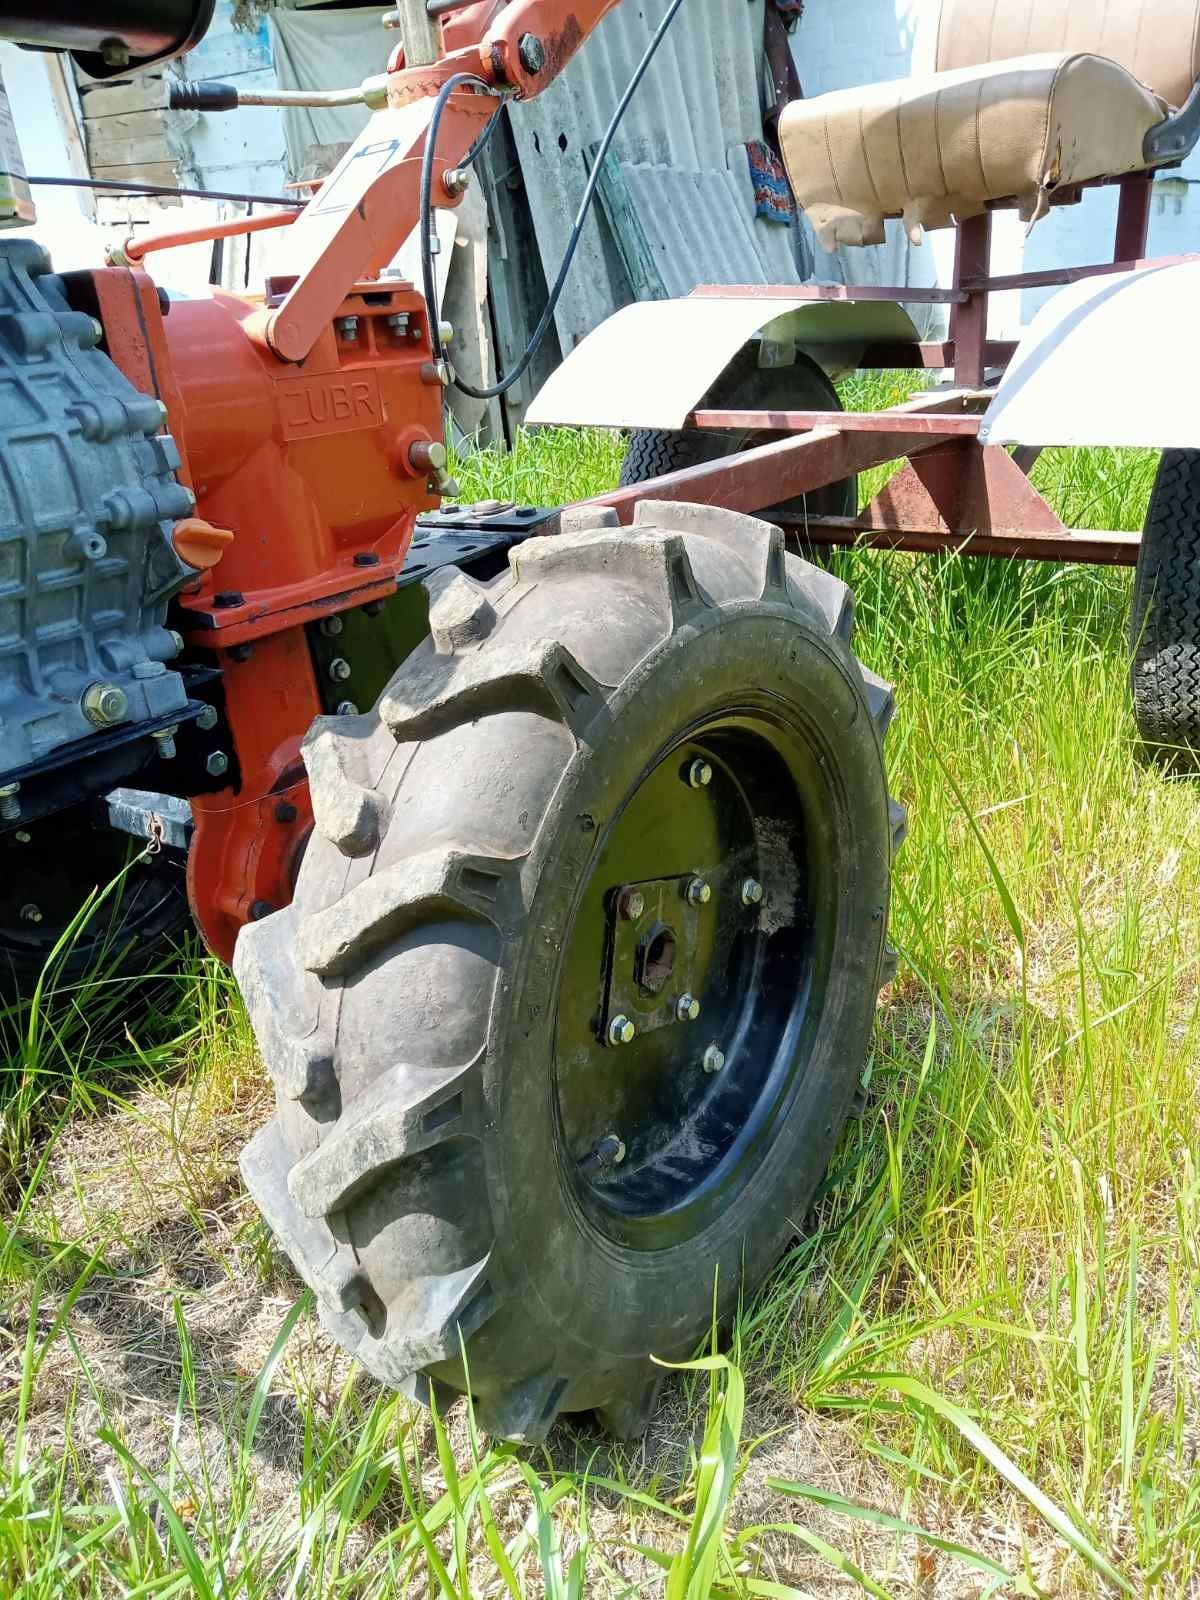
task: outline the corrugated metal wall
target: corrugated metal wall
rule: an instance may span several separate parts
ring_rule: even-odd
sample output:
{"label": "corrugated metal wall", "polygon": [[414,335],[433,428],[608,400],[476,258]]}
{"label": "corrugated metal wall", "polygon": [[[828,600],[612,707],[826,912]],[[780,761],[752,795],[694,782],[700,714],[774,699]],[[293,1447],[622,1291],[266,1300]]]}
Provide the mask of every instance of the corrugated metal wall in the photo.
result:
{"label": "corrugated metal wall", "polygon": [[[762,137],[762,49],[764,0],[685,0],[621,125],[613,147],[663,283],[670,295],[686,294],[700,282],[795,282],[799,277],[798,230],[757,218],[744,142]],[[551,278],[557,269],[588,174],[590,157],[669,0],[629,0],[608,15],[561,77],[533,102],[511,106],[511,121],[543,265]],[[602,216],[594,212],[585,226],[575,264],[556,317],[564,351],[634,295]]]}

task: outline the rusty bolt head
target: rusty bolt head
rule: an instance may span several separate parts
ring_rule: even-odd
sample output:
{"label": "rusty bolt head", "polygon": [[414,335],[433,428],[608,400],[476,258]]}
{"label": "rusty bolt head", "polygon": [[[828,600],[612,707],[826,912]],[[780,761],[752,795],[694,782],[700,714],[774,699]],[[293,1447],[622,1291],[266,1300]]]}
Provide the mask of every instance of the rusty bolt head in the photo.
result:
{"label": "rusty bolt head", "polygon": [[610,1021],[608,1029],[608,1040],[611,1045],[627,1045],[632,1042],[636,1034],[635,1024],[623,1014],[619,1014]]}
{"label": "rusty bolt head", "polygon": [[749,907],[761,903],[763,896],[763,887],[760,882],[752,878],[748,878],[743,881],[741,888],[741,896],[743,904]]}
{"label": "rusty bolt head", "polygon": [[703,1067],[705,1072],[711,1074],[721,1071],[725,1064],[725,1054],[715,1042],[706,1047],[702,1060]]}
{"label": "rusty bolt head", "polygon": [[676,1005],[676,1016],[678,1021],[694,1021],[698,1019],[701,1009],[699,1001],[688,992],[678,998]]}
{"label": "rusty bolt head", "polygon": [[641,917],[645,909],[645,902],[644,895],[637,889],[627,889],[622,891],[618,899],[618,913],[623,920],[636,921]]}
{"label": "rusty bolt head", "polygon": [[322,619],[319,626],[321,634],[326,637],[334,637],[341,633],[344,627],[343,619],[339,616],[334,615]]}
{"label": "rusty bolt head", "polygon": [[685,897],[689,904],[696,905],[707,904],[711,898],[711,888],[705,880],[699,877],[694,877],[687,884],[685,890]]}
{"label": "rusty bolt head", "polygon": [[527,73],[537,76],[545,67],[545,51],[542,41],[535,34],[527,33],[520,38],[518,45],[518,54],[521,65]]}
{"label": "rusty bolt head", "polygon": [[711,782],[713,774],[710,764],[702,759],[695,759],[690,765],[688,771],[688,782],[691,787],[696,788],[707,787]]}

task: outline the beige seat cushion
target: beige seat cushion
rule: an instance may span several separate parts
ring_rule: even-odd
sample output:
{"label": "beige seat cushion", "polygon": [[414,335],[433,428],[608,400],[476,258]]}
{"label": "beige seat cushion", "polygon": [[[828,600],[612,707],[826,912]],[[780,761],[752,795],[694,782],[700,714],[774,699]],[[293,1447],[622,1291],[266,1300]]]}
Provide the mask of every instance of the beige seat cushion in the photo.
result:
{"label": "beige seat cushion", "polygon": [[1144,133],[1167,113],[1166,104],[1117,64],[1096,55],[1055,52],[846,90],[790,103],[779,122],[785,165],[797,197],[825,249],[883,242],[885,217],[902,216],[915,243],[924,227],[935,228],[981,213],[989,201],[1016,199],[1023,219],[1031,223],[1045,213],[1055,187],[1141,170]]}

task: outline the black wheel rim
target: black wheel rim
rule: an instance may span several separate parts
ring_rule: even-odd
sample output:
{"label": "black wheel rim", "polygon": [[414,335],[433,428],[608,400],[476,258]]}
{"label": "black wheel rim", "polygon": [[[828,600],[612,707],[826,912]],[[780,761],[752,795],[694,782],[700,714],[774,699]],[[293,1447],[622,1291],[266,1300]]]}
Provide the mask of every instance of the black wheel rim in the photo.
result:
{"label": "black wheel rim", "polygon": [[[710,716],[663,749],[632,789],[594,853],[592,870],[578,896],[562,961],[555,1032],[555,1089],[562,1164],[586,1219],[617,1243],[636,1249],[657,1249],[696,1236],[753,1180],[802,1084],[804,1066],[822,1009],[837,923],[837,844],[845,812],[809,730],[786,708],[763,697]],[[610,1043],[607,979],[628,952],[618,896],[636,885],[647,885],[648,910],[637,923],[647,948],[663,923],[677,945],[667,993],[698,999],[701,1015],[640,1031],[635,1005],[654,1006],[628,962],[619,992],[620,1010],[639,1028],[630,1044]],[[666,907],[678,882],[680,904],[693,877],[707,881],[711,893],[690,946]],[[696,761],[712,772],[707,784],[692,781]]]}

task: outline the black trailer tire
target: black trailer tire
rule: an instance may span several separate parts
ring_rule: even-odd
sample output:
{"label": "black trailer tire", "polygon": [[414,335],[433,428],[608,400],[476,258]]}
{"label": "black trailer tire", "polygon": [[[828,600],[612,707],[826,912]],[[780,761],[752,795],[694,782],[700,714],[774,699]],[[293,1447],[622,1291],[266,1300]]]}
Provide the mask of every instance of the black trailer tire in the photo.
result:
{"label": "black trailer tire", "polygon": [[[777,528],[716,508],[645,502],[631,530],[606,524],[528,542],[511,552],[510,572],[482,585],[451,569],[429,579],[431,637],[401,666],[372,714],[320,719],[304,744],[316,822],[292,906],[242,930],[234,964],[277,1094],[277,1114],[243,1153],[244,1178],[270,1225],[315,1294],[327,1327],[378,1379],[422,1398],[432,1383],[471,1393],[487,1432],[529,1442],[542,1438],[558,1413],[593,1409],[618,1434],[640,1430],[660,1374],[648,1357],[686,1357],[711,1323],[715,1279],[720,1316],[760,1282],[801,1224],[850,1108],[865,1060],[878,989],[890,974],[886,935],[891,858],[904,833],[904,812],[888,800],[881,745],[893,696],[851,653],[852,600],[841,581],[786,554]],[[624,1045],[604,1026],[605,982],[633,983],[612,954],[620,903],[643,943],[663,925],[618,895],[622,880],[642,885],[679,926],[703,1015],[652,1020]]]}
{"label": "black trailer tire", "polygon": [[1144,527],[1132,592],[1130,618],[1131,682],[1136,728],[1146,755],[1171,771],[1194,773],[1200,769],[1200,450],[1165,450],[1162,455]]}
{"label": "black trailer tire", "polygon": [[[841,411],[842,407],[836,390],[821,367],[801,353],[793,365],[782,367],[759,367],[756,346],[743,347],[701,402],[710,408]],[[641,429],[631,432],[620,472],[620,486],[630,486],[788,436],[772,431],[695,429],[683,431]],[[854,475],[786,502],[786,509],[815,516],[856,516],[858,509],[858,479]]]}

